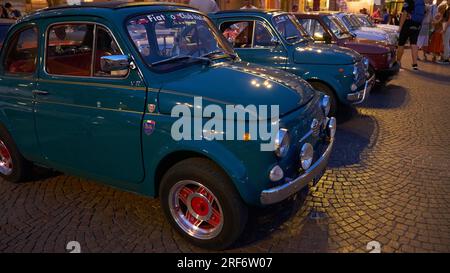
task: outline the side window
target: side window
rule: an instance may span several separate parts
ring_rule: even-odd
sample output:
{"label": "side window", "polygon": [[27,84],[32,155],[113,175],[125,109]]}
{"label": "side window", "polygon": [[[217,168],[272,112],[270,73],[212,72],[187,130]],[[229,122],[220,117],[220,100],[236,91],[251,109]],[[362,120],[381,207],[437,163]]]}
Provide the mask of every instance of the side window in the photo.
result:
{"label": "side window", "polygon": [[232,22],[224,22],[220,27],[221,31],[227,40],[231,43],[234,48],[252,48],[253,25],[253,21],[234,21]]}
{"label": "side window", "polygon": [[310,19],[299,19],[299,22],[308,33],[311,36],[313,36],[314,30],[313,20],[314,21],[316,20]]}
{"label": "side window", "polygon": [[256,21],[254,37],[254,43],[253,47],[258,48],[268,47],[272,47],[276,45],[276,44],[273,40],[274,37],[272,33],[266,24],[260,21]]}
{"label": "side window", "polygon": [[314,31],[313,38],[318,41],[324,41],[324,33],[326,32],[322,25],[321,25],[319,21],[315,20],[312,20],[312,23]]}
{"label": "side window", "polygon": [[37,28],[33,27],[20,31],[14,34],[9,43],[5,56],[6,56],[4,64],[5,71],[9,73],[19,74],[28,73],[33,73],[36,68],[37,57],[38,39],[38,34]]}
{"label": "side window", "polygon": [[97,26],[97,31],[96,36],[94,66],[94,76],[105,77],[120,77],[124,76],[129,72],[126,70],[107,72],[101,71],[101,57],[105,56],[118,55],[122,55],[122,54],[118,46],[108,30],[101,26]]}
{"label": "side window", "polygon": [[50,74],[76,76],[91,76],[91,69],[93,49],[93,32],[94,24],[74,23],[69,24],[60,24],[50,27],[47,34],[46,71]]}

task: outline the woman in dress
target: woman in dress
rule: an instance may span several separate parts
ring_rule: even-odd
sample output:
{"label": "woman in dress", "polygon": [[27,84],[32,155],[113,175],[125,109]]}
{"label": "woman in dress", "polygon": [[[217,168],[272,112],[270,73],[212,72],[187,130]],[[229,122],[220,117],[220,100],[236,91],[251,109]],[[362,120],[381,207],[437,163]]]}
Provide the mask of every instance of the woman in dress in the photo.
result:
{"label": "woman in dress", "polygon": [[437,12],[437,8],[436,6],[432,4],[434,0],[426,0],[425,3],[425,16],[422,22],[420,31],[417,43],[419,50],[422,50],[423,54],[423,58],[426,62],[427,58],[427,46],[428,46],[431,33],[432,29],[432,20],[435,16]]}
{"label": "woman in dress", "polygon": [[431,61],[435,62],[439,56],[439,58],[442,56],[443,52],[443,17],[445,10],[446,12],[447,7],[446,3],[443,3],[438,6],[438,11],[436,15],[432,20],[433,30],[428,48],[428,52],[432,54],[433,56]]}

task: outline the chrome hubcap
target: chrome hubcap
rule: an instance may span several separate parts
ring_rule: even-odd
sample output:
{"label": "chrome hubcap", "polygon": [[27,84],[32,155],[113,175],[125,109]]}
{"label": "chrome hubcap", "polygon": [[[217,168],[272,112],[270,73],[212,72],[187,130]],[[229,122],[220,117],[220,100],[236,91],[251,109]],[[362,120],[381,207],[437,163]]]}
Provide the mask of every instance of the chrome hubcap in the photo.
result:
{"label": "chrome hubcap", "polygon": [[169,193],[169,205],[172,217],[174,218],[177,223],[186,233],[195,238],[204,240],[214,238],[221,232],[223,225],[223,215],[221,206],[217,198],[210,190],[200,183],[189,180],[184,180],[176,183],[171,189]]}
{"label": "chrome hubcap", "polygon": [[13,167],[12,158],[8,149],[4,143],[0,139],[0,173],[4,175],[8,175],[12,173],[13,169]]}

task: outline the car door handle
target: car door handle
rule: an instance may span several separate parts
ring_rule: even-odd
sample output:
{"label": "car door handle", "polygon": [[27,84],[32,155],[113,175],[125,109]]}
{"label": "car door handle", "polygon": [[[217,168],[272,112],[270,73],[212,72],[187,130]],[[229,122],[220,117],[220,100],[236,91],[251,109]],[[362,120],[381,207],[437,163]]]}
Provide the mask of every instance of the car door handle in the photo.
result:
{"label": "car door handle", "polygon": [[50,92],[39,90],[32,90],[32,93],[35,95],[48,95],[49,93]]}

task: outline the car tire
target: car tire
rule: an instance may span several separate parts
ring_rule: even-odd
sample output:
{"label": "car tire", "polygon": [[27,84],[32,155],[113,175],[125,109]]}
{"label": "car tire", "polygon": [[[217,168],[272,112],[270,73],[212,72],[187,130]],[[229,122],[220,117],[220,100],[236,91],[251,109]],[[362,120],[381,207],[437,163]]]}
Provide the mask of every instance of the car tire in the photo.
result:
{"label": "car tire", "polygon": [[220,250],[228,248],[239,238],[245,227],[248,215],[248,209],[229,178],[224,171],[211,161],[204,158],[190,158],[177,163],[166,172],[161,181],[159,193],[163,210],[167,218],[172,225],[183,237],[196,246],[207,249]]}
{"label": "car tire", "polygon": [[4,128],[0,127],[0,177],[8,181],[16,183],[25,181],[29,176],[31,172],[31,163],[24,158],[19,151],[17,147],[10,134]]}
{"label": "car tire", "polygon": [[330,97],[331,106],[330,108],[329,117],[331,117],[336,116],[339,107],[337,99],[333,90],[325,84],[324,84],[320,82],[310,82],[311,86],[315,89],[322,92]]}

